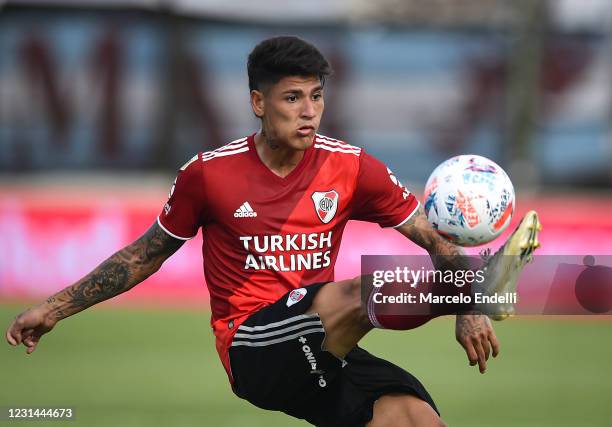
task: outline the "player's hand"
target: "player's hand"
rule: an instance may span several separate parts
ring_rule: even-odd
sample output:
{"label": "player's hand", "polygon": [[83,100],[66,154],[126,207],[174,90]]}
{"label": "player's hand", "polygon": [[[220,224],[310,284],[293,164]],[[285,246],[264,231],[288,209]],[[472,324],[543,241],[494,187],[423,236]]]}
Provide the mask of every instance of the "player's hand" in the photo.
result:
{"label": "player's hand", "polygon": [[5,335],[9,345],[16,346],[23,343],[27,348],[26,353],[31,354],[36,348],[40,340],[41,336],[53,329],[57,321],[48,315],[48,311],[41,306],[39,306],[27,310],[18,315],[8,328]]}
{"label": "player's hand", "polygon": [[484,314],[477,312],[473,312],[468,314],[461,314],[456,316],[456,338],[465,350],[471,367],[477,364],[481,373],[485,373],[487,361],[491,353],[495,358],[499,353],[499,344],[489,318]]}

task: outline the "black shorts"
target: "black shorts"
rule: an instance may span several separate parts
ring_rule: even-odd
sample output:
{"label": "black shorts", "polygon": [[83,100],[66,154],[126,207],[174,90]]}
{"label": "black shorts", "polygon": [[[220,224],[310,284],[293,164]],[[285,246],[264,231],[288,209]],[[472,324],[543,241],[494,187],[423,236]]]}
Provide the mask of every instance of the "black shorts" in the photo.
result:
{"label": "black shorts", "polygon": [[261,408],[280,411],[297,418],[303,419],[317,426],[344,427],[363,426],[372,419],[374,402],[383,395],[391,393],[404,393],[413,395],[427,402],[438,412],[432,398],[418,379],[398,366],[377,357],[358,347],[351,350],[343,361],[322,349],[325,333],[319,316],[313,313],[305,314],[310,307],[316,294],[325,283],[318,283],[289,292],[275,303],[262,309],[251,316],[239,327],[229,351],[231,368],[234,380],[233,389],[238,396]]}

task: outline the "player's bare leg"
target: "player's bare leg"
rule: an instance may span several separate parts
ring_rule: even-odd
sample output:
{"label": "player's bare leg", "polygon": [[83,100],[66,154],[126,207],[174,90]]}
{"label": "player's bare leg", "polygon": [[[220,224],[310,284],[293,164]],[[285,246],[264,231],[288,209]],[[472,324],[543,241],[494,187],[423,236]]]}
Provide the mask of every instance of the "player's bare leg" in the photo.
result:
{"label": "player's bare leg", "polygon": [[378,399],[374,405],[374,411],[372,420],[367,425],[367,427],[441,427],[447,426],[428,403],[414,396],[402,394],[388,394]]}
{"label": "player's bare leg", "polygon": [[311,313],[318,313],[323,324],[326,334],[324,345],[326,350],[342,359],[373,327],[361,302],[361,279],[358,277],[353,279],[330,283],[322,287],[317,294],[309,311]]}

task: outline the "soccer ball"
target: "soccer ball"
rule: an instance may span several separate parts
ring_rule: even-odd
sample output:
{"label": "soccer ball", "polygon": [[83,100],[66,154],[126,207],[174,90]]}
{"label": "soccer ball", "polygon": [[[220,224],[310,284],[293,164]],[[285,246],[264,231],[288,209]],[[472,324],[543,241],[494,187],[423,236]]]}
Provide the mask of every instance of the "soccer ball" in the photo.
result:
{"label": "soccer ball", "polygon": [[458,245],[465,246],[476,246],[487,243],[498,237],[510,223],[515,207],[515,194],[511,180],[502,168],[488,158],[476,155],[461,155],[446,160],[433,171],[426,184],[424,195],[424,208],[429,221],[439,234]]}

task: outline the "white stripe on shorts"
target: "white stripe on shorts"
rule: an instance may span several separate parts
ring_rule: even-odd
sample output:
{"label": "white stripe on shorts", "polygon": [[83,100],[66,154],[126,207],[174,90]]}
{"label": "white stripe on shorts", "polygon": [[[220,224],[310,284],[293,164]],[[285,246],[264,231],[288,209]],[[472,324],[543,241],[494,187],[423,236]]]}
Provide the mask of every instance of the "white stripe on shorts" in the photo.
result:
{"label": "white stripe on shorts", "polygon": [[303,314],[305,315],[300,315],[288,318],[284,320],[276,322],[270,323],[270,324],[251,327],[243,325],[239,326],[238,330],[250,332],[259,331],[270,329],[287,324],[300,320],[311,319],[319,319],[318,314]]}
{"label": "white stripe on shorts", "polygon": [[322,326],[322,322],[319,320],[314,321],[304,322],[298,324],[286,327],[285,328],[265,333],[237,333],[233,336],[236,338],[244,338],[253,340],[263,338],[280,335],[305,327],[310,326]]}
{"label": "white stripe on shorts", "polygon": [[325,333],[325,330],[322,328],[314,328],[298,332],[294,334],[282,337],[277,339],[265,341],[251,342],[253,341],[234,341],[231,346],[233,347],[238,346],[258,347],[271,345],[286,341],[305,335],[320,332]]}

